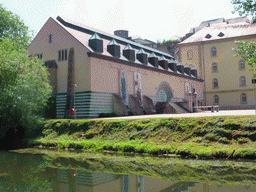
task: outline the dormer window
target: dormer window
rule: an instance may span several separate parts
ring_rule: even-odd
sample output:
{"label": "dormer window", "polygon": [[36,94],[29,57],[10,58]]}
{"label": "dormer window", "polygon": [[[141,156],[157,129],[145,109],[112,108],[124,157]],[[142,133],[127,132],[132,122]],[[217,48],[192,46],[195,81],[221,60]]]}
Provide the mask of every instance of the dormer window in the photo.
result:
{"label": "dormer window", "polygon": [[218,34],[219,37],[223,37],[224,35],[225,34],[221,32]]}
{"label": "dormer window", "polygon": [[208,33],[205,37],[205,38],[210,39],[212,36],[209,34]]}

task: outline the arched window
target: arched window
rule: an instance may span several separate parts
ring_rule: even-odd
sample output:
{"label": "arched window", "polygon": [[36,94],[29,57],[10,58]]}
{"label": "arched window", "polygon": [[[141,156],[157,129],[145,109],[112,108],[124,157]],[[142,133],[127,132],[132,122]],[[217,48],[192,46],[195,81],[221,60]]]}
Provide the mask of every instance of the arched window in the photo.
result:
{"label": "arched window", "polygon": [[213,79],[213,88],[218,88],[218,81],[215,77],[215,79]]}
{"label": "arched window", "polygon": [[247,97],[245,93],[242,93],[241,96],[241,104],[243,104],[247,103]]}
{"label": "arched window", "polygon": [[240,85],[241,87],[246,86],[246,79],[243,75],[241,78],[240,76]]}
{"label": "arched window", "polygon": [[188,60],[192,60],[193,58],[193,52],[190,50],[187,51],[187,56]]}
{"label": "arched window", "polygon": [[213,98],[213,103],[214,105],[218,105],[219,103],[219,96],[218,95],[214,95]]}
{"label": "arched window", "polygon": [[239,63],[239,69],[241,70],[245,69],[245,62],[242,60],[240,60]]}
{"label": "arched window", "polygon": [[213,63],[212,66],[212,72],[217,72],[218,70],[218,68],[217,63]]}
{"label": "arched window", "polygon": [[217,51],[215,47],[213,47],[212,46],[211,51],[212,56],[216,56],[217,55]]}

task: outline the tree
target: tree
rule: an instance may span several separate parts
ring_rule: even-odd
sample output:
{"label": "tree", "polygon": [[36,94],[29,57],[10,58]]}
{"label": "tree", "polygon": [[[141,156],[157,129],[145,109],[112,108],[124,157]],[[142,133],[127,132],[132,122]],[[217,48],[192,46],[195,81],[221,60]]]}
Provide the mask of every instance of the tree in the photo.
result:
{"label": "tree", "polygon": [[1,3],[0,5],[0,38],[5,37],[7,37],[13,40],[18,44],[15,45],[19,47],[17,48],[27,48],[31,40],[30,33],[27,26],[25,26],[24,22],[15,14],[5,9]]}
{"label": "tree", "polygon": [[[253,77],[256,78],[256,50],[256,41],[251,42],[241,41],[236,41],[236,43],[238,46],[238,48],[234,50],[238,54],[235,56],[241,56],[244,61],[251,67],[249,70],[249,71],[253,71]],[[232,0],[232,4],[234,5],[234,9],[233,13],[236,12],[238,12],[240,16],[243,15],[249,15],[253,17],[255,20],[256,12],[256,1],[254,0]]]}
{"label": "tree", "polygon": [[256,4],[255,0],[232,0],[232,4],[234,5],[234,9],[233,13],[238,12],[240,16],[245,15],[249,15],[253,17],[255,17],[256,16],[255,12],[256,14]]}
{"label": "tree", "polygon": [[253,77],[256,78],[256,41],[251,42],[241,41],[236,41],[236,43],[238,46],[238,48],[234,51],[238,54],[235,56],[241,56],[241,57],[251,68],[248,70],[253,72]]}
{"label": "tree", "polygon": [[13,39],[7,38],[2,38],[0,41],[0,141],[4,139],[10,130],[13,132],[18,131],[25,131],[26,136],[30,136],[34,134],[34,131],[38,130],[38,126],[42,120],[41,116],[44,107],[51,93],[51,88],[48,82],[48,72],[42,61],[36,58],[30,58],[24,49],[18,48],[17,43]]}

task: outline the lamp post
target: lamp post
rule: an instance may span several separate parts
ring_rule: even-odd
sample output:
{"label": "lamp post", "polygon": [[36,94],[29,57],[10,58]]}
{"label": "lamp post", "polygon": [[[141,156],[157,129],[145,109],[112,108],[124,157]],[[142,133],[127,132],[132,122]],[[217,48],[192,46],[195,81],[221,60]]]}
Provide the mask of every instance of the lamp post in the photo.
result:
{"label": "lamp post", "polygon": [[252,79],[252,84],[254,84],[254,98],[255,112],[255,116],[256,114],[256,97],[255,99],[256,91],[255,87],[256,81],[256,79]]}
{"label": "lamp post", "polygon": [[75,85],[74,83],[74,106],[75,112],[74,110],[75,114],[74,112],[74,117],[76,120],[76,113],[75,100],[75,90],[77,87],[76,83]]}
{"label": "lamp post", "polygon": [[190,91],[188,92],[189,96],[189,108],[193,113],[192,104],[192,92]]}
{"label": "lamp post", "polygon": [[197,108],[194,109],[196,109],[196,113],[198,108],[197,107],[197,93],[195,90],[194,94],[195,98],[195,106],[193,106]]}

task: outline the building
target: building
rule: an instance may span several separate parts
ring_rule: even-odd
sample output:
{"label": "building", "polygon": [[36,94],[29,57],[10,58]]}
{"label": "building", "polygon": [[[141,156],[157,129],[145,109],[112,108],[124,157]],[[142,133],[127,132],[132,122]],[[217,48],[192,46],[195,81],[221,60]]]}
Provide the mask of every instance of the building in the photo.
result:
{"label": "building", "polygon": [[[171,112],[181,112],[185,110],[192,111],[192,107],[203,99],[203,80],[197,77],[197,69],[177,63],[171,55],[141,44],[135,42],[121,36],[109,34],[69,20],[58,17],[55,19],[50,17],[28,47],[28,53],[32,56],[37,56],[42,59],[49,70],[50,74],[50,82],[53,87],[53,93],[57,95],[57,117],[60,118],[68,117],[68,112],[71,107],[76,108],[76,114],[78,118],[85,118],[96,117],[103,113],[108,113],[115,112],[119,115],[125,115],[129,112],[135,114],[148,114],[159,111],[155,106],[164,106],[165,110],[159,110],[164,113]],[[126,35],[121,32],[121,35]]]}
{"label": "building", "polygon": [[225,20],[225,19],[212,20],[212,23],[206,22],[202,22],[200,30],[179,44],[180,50],[180,61],[185,64],[192,65],[198,70],[198,76],[205,79],[204,88],[204,93],[206,105],[219,105],[221,109],[248,109],[254,107],[254,88],[251,82],[252,76],[252,72],[248,71],[249,66],[247,66],[245,62],[238,57],[234,57],[235,53],[233,48],[237,48],[235,41],[245,40],[246,41],[253,41],[256,37],[256,24],[248,21],[249,20],[244,17]]}

